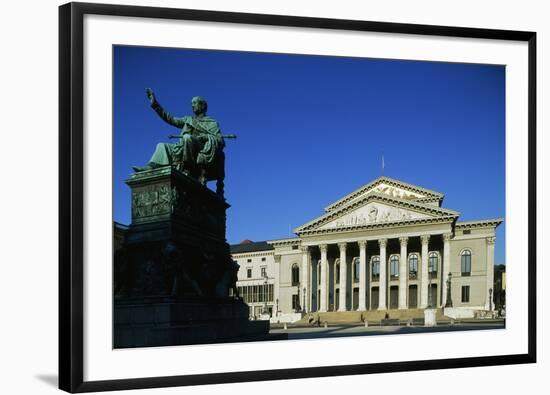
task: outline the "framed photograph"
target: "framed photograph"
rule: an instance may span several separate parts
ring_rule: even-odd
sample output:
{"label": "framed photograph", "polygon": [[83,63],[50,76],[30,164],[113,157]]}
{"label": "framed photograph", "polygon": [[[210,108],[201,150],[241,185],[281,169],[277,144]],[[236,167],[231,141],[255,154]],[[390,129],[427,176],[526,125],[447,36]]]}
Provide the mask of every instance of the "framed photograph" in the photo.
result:
{"label": "framed photograph", "polygon": [[536,362],[536,33],[530,32],[272,15],[80,3],[69,3],[59,8],[60,203],[59,320],[59,387],[69,393],[527,363]]}

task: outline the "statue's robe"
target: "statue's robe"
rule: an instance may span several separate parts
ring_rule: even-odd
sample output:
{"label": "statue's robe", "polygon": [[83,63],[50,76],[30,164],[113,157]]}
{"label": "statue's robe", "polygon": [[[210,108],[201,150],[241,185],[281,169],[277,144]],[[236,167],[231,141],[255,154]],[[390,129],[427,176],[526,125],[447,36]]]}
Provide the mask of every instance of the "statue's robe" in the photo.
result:
{"label": "statue's robe", "polygon": [[187,169],[194,169],[198,167],[207,169],[208,173],[212,174],[212,170],[219,168],[219,161],[222,160],[224,142],[218,122],[213,118],[206,116],[199,117],[193,116],[175,117],[163,109],[161,105],[156,102],[151,106],[163,120],[172,125],[181,129],[182,134],[179,142],[175,144],[169,143],[159,143],[149,162],[159,165],[171,165],[177,162],[182,162]]}

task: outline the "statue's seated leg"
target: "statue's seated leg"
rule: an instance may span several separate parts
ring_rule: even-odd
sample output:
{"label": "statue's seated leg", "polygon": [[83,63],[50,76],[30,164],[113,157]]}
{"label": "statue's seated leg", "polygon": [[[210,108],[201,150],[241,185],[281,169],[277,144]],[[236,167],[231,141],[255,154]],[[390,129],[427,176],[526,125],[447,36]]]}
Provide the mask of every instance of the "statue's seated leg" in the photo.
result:
{"label": "statue's seated leg", "polygon": [[171,164],[173,160],[174,154],[174,150],[175,144],[167,143],[158,143],[156,147],[155,151],[152,156],[147,165],[143,166],[133,166],[133,170],[136,172],[142,172],[140,171],[150,170],[158,167],[167,166]]}
{"label": "statue's seated leg", "polygon": [[191,134],[184,134],[181,139],[181,141],[178,150],[181,163],[181,169],[183,173],[189,176],[197,178],[200,175],[194,174],[196,171],[196,164],[195,143]]}

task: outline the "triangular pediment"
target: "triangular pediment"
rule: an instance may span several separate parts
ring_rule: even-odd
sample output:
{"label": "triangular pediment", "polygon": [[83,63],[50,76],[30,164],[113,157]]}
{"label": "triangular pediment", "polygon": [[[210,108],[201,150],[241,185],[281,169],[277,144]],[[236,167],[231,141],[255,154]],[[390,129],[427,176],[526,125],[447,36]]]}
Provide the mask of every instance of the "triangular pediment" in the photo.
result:
{"label": "triangular pediment", "polygon": [[386,195],[390,197],[408,201],[414,201],[438,206],[441,204],[444,194],[430,190],[387,177],[380,177],[368,184],[347,195],[325,208],[325,212],[333,211],[353,201],[361,199],[369,195],[374,194]]}
{"label": "triangular pediment", "polygon": [[412,199],[403,199],[383,193],[372,191],[358,198],[311,221],[296,229],[296,233],[315,231],[322,231],[354,228],[383,226],[391,223],[396,225],[428,221],[432,219],[439,220],[450,220],[459,216],[458,212],[419,202]]}

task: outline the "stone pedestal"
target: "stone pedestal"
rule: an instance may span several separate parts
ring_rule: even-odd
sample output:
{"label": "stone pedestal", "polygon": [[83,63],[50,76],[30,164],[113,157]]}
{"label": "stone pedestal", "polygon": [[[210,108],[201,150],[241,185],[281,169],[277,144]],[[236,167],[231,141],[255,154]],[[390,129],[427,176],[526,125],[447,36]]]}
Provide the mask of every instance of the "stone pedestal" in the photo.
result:
{"label": "stone pedestal", "polygon": [[126,182],[130,187],[132,195],[132,222],[125,232],[121,246],[114,255],[114,347],[129,347],[208,343],[266,336],[269,330],[269,323],[253,323],[248,320],[248,306],[237,297],[235,287],[238,265],[231,259],[229,247],[225,239],[226,209],[230,207],[222,197],[174,168],[168,166],[133,174]]}
{"label": "stone pedestal", "polygon": [[434,309],[425,309],[424,312],[424,326],[427,327],[432,327],[437,325],[436,320],[436,310]]}
{"label": "stone pedestal", "polygon": [[210,300],[202,298],[173,299],[169,298],[139,298],[134,300],[130,299],[120,300],[115,303],[115,331],[114,340],[115,348],[180,345],[225,342],[264,340],[269,329],[269,321],[248,321],[248,306],[240,301],[235,299],[217,300]]}

